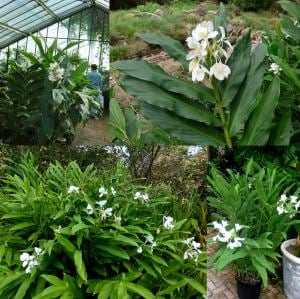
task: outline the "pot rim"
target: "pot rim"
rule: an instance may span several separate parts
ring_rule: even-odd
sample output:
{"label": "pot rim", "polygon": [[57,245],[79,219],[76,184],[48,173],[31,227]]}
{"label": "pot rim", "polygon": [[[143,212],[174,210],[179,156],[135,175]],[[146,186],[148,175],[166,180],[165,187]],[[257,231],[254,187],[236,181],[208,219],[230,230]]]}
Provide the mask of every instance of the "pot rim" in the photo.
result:
{"label": "pot rim", "polygon": [[281,251],[284,256],[288,259],[295,263],[300,265],[300,258],[295,256],[289,252],[288,252],[286,248],[295,244],[296,240],[297,239],[291,239],[284,241],[281,245]]}

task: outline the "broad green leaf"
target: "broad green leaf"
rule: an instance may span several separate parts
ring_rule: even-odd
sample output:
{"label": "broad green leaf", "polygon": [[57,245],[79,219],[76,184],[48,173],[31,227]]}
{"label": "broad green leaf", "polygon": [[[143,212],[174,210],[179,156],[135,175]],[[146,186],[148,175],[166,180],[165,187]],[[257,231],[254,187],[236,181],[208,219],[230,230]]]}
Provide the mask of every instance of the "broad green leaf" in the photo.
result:
{"label": "broad green leaf", "polygon": [[300,8],[299,4],[294,3],[290,1],[284,0],[280,0],[282,1],[278,1],[278,2],[282,8],[283,9],[293,16],[294,16],[298,19],[300,19]]}
{"label": "broad green leaf", "polygon": [[33,280],[32,277],[28,276],[30,277],[27,276],[22,282],[22,283],[19,288],[14,298],[17,299],[23,299],[27,292],[27,291],[29,288]]}
{"label": "broad green leaf", "polygon": [[300,42],[300,28],[294,24],[293,20],[286,16],[287,15],[280,14],[281,19],[281,24],[283,29],[285,33],[286,34],[288,35],[298,43]]}
{"label": "broad green leaf", "polygon": [[281,118],[277,125],[272,129],[268,144],[272,145],[281,146],[286,145],[286,146],[290,144],[291,133],[292,131],[291,115],[291,111],[289,108],[281,117]]}
{"label": "broad green leaf", "polygon": [[183,287],[187,284],[189,283],[189,279],[185,278],[180,281],[175,283],[163,290],[158,293],[160,295],[168,294],[172,294],[176,289],[179,289]]}
{"label": "broad green leaf", "polygon": [[197,121],[202,122],[208,125],[219,126],[221,125],[219,120],[203,105],[197,101],[185,98],[184,96],[169,92],[149,82],[144,81],[140,80],[127,76],[123,76],[119,82],[122,87],[126,91],[131,95],[136,97],[140,100],[152,105],[172,111],[178,115],[185,118]]}
{"label": "broad green leaf", "polygon": [[71,233],[74,234],[80,230],[86,229],[90,227],[89,226],[83,223],[81,223],[74,225],[72,228]]}
{"label": "broad green leaf", "polygon": [[227,24],[227,14],[226,9],[223,3],[221,1],[218,13],[214,18],[213,22],[214,24],[214,29],[217,30],[218,30],[219,26],[223,27],[224,29],[225,30],[226,30]]}
{"label": "broad green leaf", "polygon": [[109,117],[110,131],[112,138],[117,138],[121,140],[127,139],[125,120],[123,113],[117,101],[113,98],[111,98],[110,101],[110,112]]}
{"label": "broad green leaf", "polygon": [[265,145],[269,138],[275,111],[276,106],[277,106],[280,93],[280,81],[278,77],[274,77],[274,78],[265,94],[263,94],[256,108],[251,114],[249,119],[245,127],[245,131],[242,139],[240,143],[242,145]]}
{"label": "broad green leaf", "polygon": [[125,250],[116,246],[104,245],[97,244],[97,248],[98,248],[114,256],[120,257],[120,258],[129,260],[129,257]]}
{"label": "broad green leaf", "polygon": [[186,58],[187,54],[187,52],[183,45],[178,41],[168,36],[155,33],[136,33],[135,35],[139,38],[143,40],[148,43],[158,45],[168,54],[173,58],[183,65],[184,69],[188,69],[188,62]]}
{"label": "broad green leaf", "polygon": [[115,241],[119,241],[123,244],[126,244],[131,245],[137,247],[139,247],[138,243],[132,239],[123,235],[122,235],[118,234],[120,235],[115,235],[114,238]]}
{"label": "broad green leaf", "polygon": [[215,103],[214,95],[211,89],[201,84],[195,83],[191,81],[176,78],[169,75],[165,72],[157,65],[151,64],[144,60],[127,60],[125,61],[118,61],[113,63],[112,67],[134,78],[141,80],[150,82],[162,88],[167,91],[184,95],[185,97],[198,100],[205,102]]}
{"label": "broad green leaf", "polygon": [[267,288],[268,284],[268,277],[266,269],[264,265],[259,264],[256,260],[251,258],[251,261],[255,269],[256,269],[260,276],[262,280],[264,287]]}
{"label": "broad green leaf", "polygon": [[116,282],[114,281],[110,281],[108,282],[102,287],[100,293],[99,291],[98,299],[107,299],[109,298],[112,291],[114,287]]}
{"label": "broad green leaf", "polygon": [[188,283],[196,290],[200,293],[204,295],[206,294],[206,287],[203,286],[200,282],[195,279],[189,279],[189,282]]}
{"label": "broad green leaf", "polygon": [[75,80],[73,81],[79,81],[77,80],[81,79],[82,75],[86,70],[88,67],[88,62],[84,62],[82,63],[73,71],[71,75],[71,79]]}
{"label": "broad green leaf", "polygon": [[11,227],[10,230],[11,231],[17,230],[21,230],[31,228],[36,226],[36,224],[32,222],[23,222],[21,223],[20,223]]}
{"label": "broad green leaf", "polygon": [[76,250],[74,253],[74,261],[76,268],[77,272],[82,279],[82,280],[86,282],[87,280],[87,274],[84,262],[82,258],[82,254],[81,250]]}
{"label": "broad green leaf", "polygon": [[61,286],[61,287],[65,286],[65,282],[57,277],[53,275],[48,275],[44,274],[40,276],[42,277],[47,281],[53,285],[57,286]]}
{"label": "broad green leaf", "polygon": [[33,297],[33,299],[50,299],[59,297],[63,295],[66,289],[66,287],[64,286],[51,286],[42,291],[42,293],[37,295],[38,296]]}
{"label": "broad green leaf", "polygon": [[59,234],[57,234],[56,237],[59,243],[61,244],[65,251],[69,256],[69,257],[73,258],[73,255],[76,250],[76,247],[67,239],[61,235]]}
{"label": "broad green leaf", "polygon": [[141,112],[145,118],[150,120],[157,125],[170,134],[177,138],[182,142],[190,145],[194,144],[211,145],[221,145],[225,144],[222,132],[214,127],[210,126],[183,118],[170,111],[142,102],[141,107]]}
{"label": "broad green leaf", "polygon": [[155,297],[149,290],[144,287],[140,285],[129,282],[124,282],[125,285],[128,290],[139,295],[143,298],[148,299],[155,299]]}
{"label": "broad green leaf", "polygon": [[118,289],[118,298],[116,299],[122,299],[126,298],[127,294],[127,291],[123,281],[122,280],[119,284]]}
{"label": "broad green leaf", "polygon": [[140,127],[135,114],[132,109],[129,108],[125,108],[124,114],[126,126],[126,133],[129,139],[139,139],[140,137]]}
{"label": "broad green leaf", "polygon": [[228,60],[227,65],[231,68],[231,73],[228,78],[220,83],[219,86],[221,94],[223,106],[228,107],[234,98],[237,94],[246,75],[249,66],[251,54],[251,49],[250,30],[242,36],[238,41],[234,49],[232,54]]}
{"label": "broad green leaf", "polygon": [[264,64],[264,60],[266,56],[267,52],[267,47],[263,44],[259,44],[255,49],[252,54],[249,68],[245,79],[239,91],[232,102],[230,106],[230,117],[229,128],[231,136],[237,136],[243,131],[245,123],[255,106],[256,100],[262,84],[265,70]]}
{"label": "broad green leaf", "polygon": [[31,34],[30,35],[32,39],[36,44],[38,47],[39,51],[41,55],[42,56],[46,58],[45,55],[44,47],[41,40],[43,40],[39,38],[35,35]]}
{"label": "broad green leaf", "polygon": [[223,270],[225,266],[229,265],[232,261],[244,258],[249,254],[244,250],[239,251],[235,252],[231,252],[233,251],[229,249],[226,250],[225,250],[223,254],[219,257],[217,262],[216,263],[216,272],[219,273]]}
{"label": "broad green leaf", "polygon": [[27,51],[20,50],[19,53],[23,56],[29,59],[31,63],[35,64],[39,64],[39,61],[33,54],[29,53],[25,52]]}

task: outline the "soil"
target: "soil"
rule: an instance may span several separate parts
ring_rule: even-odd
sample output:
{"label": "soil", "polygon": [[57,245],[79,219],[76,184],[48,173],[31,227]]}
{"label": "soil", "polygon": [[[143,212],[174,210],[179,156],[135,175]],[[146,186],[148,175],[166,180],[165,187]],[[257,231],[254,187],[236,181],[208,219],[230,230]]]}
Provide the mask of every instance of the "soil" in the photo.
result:
{"label": "soil", "polygon": [[109,117],[105,116],[99,119],[90,119],[85,126],[79,127],[75,133],[75,137],[73,141],[72,146],[85,145],[95,146],[100,145],[104,145],[110,143],[109,130],[109,123],[108,118]]}

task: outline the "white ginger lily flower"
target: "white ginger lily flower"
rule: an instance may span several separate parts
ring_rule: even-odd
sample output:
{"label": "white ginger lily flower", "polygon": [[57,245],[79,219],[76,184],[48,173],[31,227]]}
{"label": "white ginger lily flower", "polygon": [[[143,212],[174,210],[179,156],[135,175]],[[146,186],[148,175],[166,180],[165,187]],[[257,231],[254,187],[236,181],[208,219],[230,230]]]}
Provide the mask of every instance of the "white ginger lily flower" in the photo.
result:
{"label": "white ginger lily flower", "polygon": [[173,221],[174,221],[173,217],[169,216],[163,216],[163,224],[164,228],[169,229],[173,229],[174,226]]}
{"label": "white ginger lily flower", "polygon": [[100,187],[98,191],[99,191],[99,196],[100,198],[108,194],[106,189],[104,188],[106,187],[101,186],[103,187]]}
{"label": "white ginger lily flower", "polygon": [[190,71],[191,69],[192,74],[192,78],[193,82],[200,82],[204,80],[206,74],[209,74],[209,72],[207,68],[205,68],[202,64],[201,66],[197,60],[192,60],[189,66]]}
{"label": "white ginger lily flower", "polygon": [[60,81],[63,77],[64,73],[64,69],[59,67],[61,66],[56,62],[52,63],[51,63],[48,70],[49,71],[49,75],[48,78],[51,82],[55,82]]}
{"label": "white ginger lily flower", "polygon": [[210,76],[214,76],[217,79],[221,81],[222,81],[228,77],[230,75],[231,71],[229,67],[221,62],[216,62],[210,69]]}
{"label": "white ginger lily flower", "polygon": [[101,207],[105,206],[107,202],[107,200],[101,200],[99,201],[98,201],[95,203]]}
{"label": "white ginger lily flower", "polygon": [[204,21],[199,24],[196,27],[192,32],[192,37],[199,41],[203,40],[207,41],[208,39],[212,39],[216,37],[219,34],[218,31],[214,31],[214,27],[213,22],[209,21]]}
{"label": "white ginger lily flower", "polygon": [[122,218],[119,216],[114,215],[114,220],[117,225],[121,225]]}
{"label": "white ginger lily flower", "polygon": [[67,192],[70,194],[71,193],[79,193],[79,187],[73,186],[71,186],[69,187]]}
{"label": "white ginger lily flower", "polygon": [[101,220],[105,220],[108,216],[112,216],[112,208],[108,208],[104,210],[100,210],[100,214]]}
{"label": "white ginger lily flower", "polygon": [[272,71],[275,75],[279,74],[279,73],[282,69],[280,68],[278,64],[274,63],[272,63],[270,67],[269,71]]}
{"label": "white ginger lily flower", "polygon": [[88,204],[86,209],[87,209],[89,215],[90,215],[94,213],[94,211],[93,207],[89,204]]}
{"label": "white ginger lily flower", "polygon": [[186,41],[187,41],[188,47],[192,50],[187,54],[186,58],[187,60],[191,60],[197,58],[201,60],[204,60],[208,52],[207,51],[207,43],[204,41],[200,43],[195,39],[192,37],[188,37]]}
{"label": "white ginger lily flower", "polygon": [[228,242],[227,246],[228,248],[233,249],[238,248],[242,246],[242,243],[240,241],[246,240],[244,238],[236,237],[232,239]]}
{"label": "white ginger lily flower", "polygon": [[111,187],[111,194],[114,196],[116,193],[115,189],[113,188],[115,187]]}
{"label": "white ginger lily flower", "polygon": [[138,246],[137,253],[141,254],[143,251],[142,247],[140,246],[139,248]]}

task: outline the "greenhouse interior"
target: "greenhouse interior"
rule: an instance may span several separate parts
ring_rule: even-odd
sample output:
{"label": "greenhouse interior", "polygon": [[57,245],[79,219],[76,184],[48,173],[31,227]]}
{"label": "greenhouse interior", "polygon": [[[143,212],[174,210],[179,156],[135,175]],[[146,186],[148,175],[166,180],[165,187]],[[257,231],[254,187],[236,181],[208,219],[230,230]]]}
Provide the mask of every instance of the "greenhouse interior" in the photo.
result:
{"label": "greenhouse interior", "polygon": [[[0,117],[1,121],[0,138],[4,143],[13,144],[36,144],[45,145],[53,143],[72,144],[76,138],[76,132],[84,129],[93,130],[99,129],[99,125],[94,123],[89,128],[89,121],[104,121],[108,106],[109,34],[109,0],[25,0],[19,1],[5,0],[0,3]],[[94,141],[89,140],[89,144],[99,144],[103,136],[99,136],[99,132],[86,132],[93,135]],[[76,142],[84,143],[83,139]],[[81,135],[87,134],[84,130]]]}

